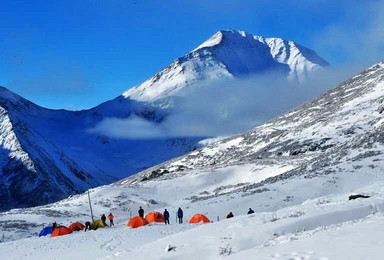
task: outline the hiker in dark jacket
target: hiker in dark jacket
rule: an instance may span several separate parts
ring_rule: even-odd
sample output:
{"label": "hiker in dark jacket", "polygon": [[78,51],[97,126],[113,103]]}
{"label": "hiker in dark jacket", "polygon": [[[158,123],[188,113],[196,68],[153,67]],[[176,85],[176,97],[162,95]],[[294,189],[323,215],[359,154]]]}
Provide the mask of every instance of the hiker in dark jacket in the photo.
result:
{"label": "hiker in dark jacket", "polygon": [[143,218],[144,216],[144,211],[140,205],[138,212],[139,214],[139,216]]}
{"label": "hiker in dark jacket", "polygon": [[163,214],[165,222],[165,224],[169,224],[169,212],[167,210],[166,208]]}
{"label": "hiker in dark jacket", "polygon": [[102,223],[103,221],[104,226],[107,226],[106,221],[106,217],[104,213],[101,217]]}
{"label": "hiker in dark jacket", "polygon": [[85,221],[85,230],[83,231],[91,230],[91,224],[88,220],[86,223]]}
{"label": "hiker in dark jacket", "polygon": [[183,223],[183,219],[182,221],[183,217],[183,212],[181,208],[179,207],[178,211],[177,212],[177,213],[179,224]]}
{"label": "hiker in dark jacket", "polygon": [[234,217],[234,216],[232,212],[230,212],[227,216],[226,218],[228,219]]}
{"label": "hiker in dark jacket", "polygon": [[251,214],[255,213],[250,207],[249,210],[247,214]]}
{"label": "hiker in dark jacket", "polygon": [[53,230],[56,228],[57,228],[57,223],[55,222],[57,221],[53,222],[52,226]]}

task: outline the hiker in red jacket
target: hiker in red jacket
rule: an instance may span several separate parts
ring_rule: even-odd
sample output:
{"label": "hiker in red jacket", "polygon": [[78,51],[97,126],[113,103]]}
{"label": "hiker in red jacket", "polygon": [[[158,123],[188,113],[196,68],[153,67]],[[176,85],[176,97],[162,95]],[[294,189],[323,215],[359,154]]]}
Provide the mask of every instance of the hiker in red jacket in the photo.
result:
{"label": "hiker in red jacket", "polygon": [[111,212],[108,216],[108,218],[110,222],[110,226],[114,226],[114,225],[113,221],[114,217],[112,213]]}

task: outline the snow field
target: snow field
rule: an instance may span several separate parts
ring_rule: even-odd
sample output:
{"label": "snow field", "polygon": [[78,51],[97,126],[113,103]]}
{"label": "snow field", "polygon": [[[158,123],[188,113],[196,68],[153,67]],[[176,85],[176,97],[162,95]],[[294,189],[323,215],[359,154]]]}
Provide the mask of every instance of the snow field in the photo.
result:
{"label": "snow field", "polygon": [[[244,197],[236,193],[212,198],[191,203],[182,199],[184,195],[191,192],[204,183],[209,187],[209,182],[198,181],[195,187],[192,182],[196,175],[183,176],[179,178],[159,181],[152,181],[140,186],[105,186],[92,190],[91,197],[95,204],[94,208],[95,214],[108,212],[107,206],[99,202],[111,197],[116,219],[117,226],[88,232],[76,232],[70,235],[54,238],[46,237],[42,238],[34,237],[0,244],[0,251],[10,259],[152,259],[244,259],[257,256],[257,259],[382,259],[376,256],[380,246],[369,246],[372,241],[382,244],[380,225],[384,222],[384,180],[380,180],[378,175],[368,175],[365,181],[362,181],[363,173],[351,177],[347,174],[337,175],[342,180],[337,183],[342,187],[324,186],[331,176],[314,179],[297,178],[289,182],[277,183],[269,185],[269,191]],[[129,217],[128,211],[118,210],[112,198],[122,197],[134,200],[130,205],[132,216],[136,214],[137,206],[142,205],[146,212],[153,211],[163,211],[164,206],[168,208],[171,214],[171,226],[158,223],[136,229],[126,228]],[[61,211],[65,209],[77,213],[86,212],[86,195],[79,195],[58,203],[45,207]],[[214,223],[192,225],[186,223],[194,213],[205,213]],[[185,211],[184,224],[175,224],[175,213],[179,205]],[[371,195],[371,198],[347,201],[351,192]],[[43,216],[20,214],[26,218],[47,219]],[[156,198],[159,204],[151,205],[147,204],[148,198]],[[365,255],[354,250],[365,250],[371,258],[357,258]],[[236,216],[231,219],[222,219],[231,210]],[[237,178],[236,171],[228,172],[234,182]],[[255,210],[255,214],[245,215],[250,206]],[[69,217],[61,218],[62,222],[75,219]],[[201,173],[201,177],[212,178]],[[8,218],[17,216],[7,215]],[[359,232],[360,236],[353,236]],[[174,198],[168,195],[175,194]]]}

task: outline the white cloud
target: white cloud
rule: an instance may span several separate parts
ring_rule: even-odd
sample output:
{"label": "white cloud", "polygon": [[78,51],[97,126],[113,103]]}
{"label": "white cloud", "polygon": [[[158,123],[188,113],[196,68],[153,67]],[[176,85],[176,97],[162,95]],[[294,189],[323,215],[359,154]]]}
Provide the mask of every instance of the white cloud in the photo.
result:
{"label": "white cloud", "polygon": [[95,127],[88,130],[91,132],[96,133],[115,138],[140,139],[146,139],[161,138],[165,136],[161,128],[155,123],[141,118],[135,115],[133,115],[126,119],[112,118],[106,118],[102,121]]}
{"label": "white cloud", "polygon": [[285,112],[306,101],[324,92],[340,80],[340,74],[328,72],[326,78],[324,74],[311,78],[306,85],[290,82],[275,75],[267,75],[238,80],[219,80],[206,82],[190,87],[183,97],[174,98],[175,109],[161,123],[157,123],[143,119],[133,115],[126,119],[110,118],[105,119],[90,131],[115,138],[142,139],[148,139],[170,137],[211,137],[233,135],[250,129]]}

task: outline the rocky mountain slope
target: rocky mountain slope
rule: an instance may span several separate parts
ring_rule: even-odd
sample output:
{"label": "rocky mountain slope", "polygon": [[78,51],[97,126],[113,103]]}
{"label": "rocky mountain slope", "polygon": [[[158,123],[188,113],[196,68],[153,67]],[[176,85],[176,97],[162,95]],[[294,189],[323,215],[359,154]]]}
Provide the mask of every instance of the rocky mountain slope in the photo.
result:
{"label": "rocky mountain slope", "polygon": [[107,119],[124,120],[134,117],[159,125],[172,111],[168,101],[182,89],[204,80],[225,77],[242,77],[258,73],[282,71],[290,78],[301,80],[307,73],[321,69],[328,64],[320,58],[312,51],[297,44],[280,39],[265,38],[238,31],[220,31],[196,49],[173,63],[139,86],[114,99],[89,110],[79,111],[51,110],[40,107],[3,88],[0,91],[0,113],[1,118],[0,131],[1,164],[0,185],[0,212],[15,207],[35,206],[49,203],[83,191],[89,186],[93,187],[110,183],[196,149],[197,142],[205,137],[191,137],[181,138],[175,137],[123,139],[111,137],[99,132],[90,131]]}
{"label": "rocky mountain slope", "polygon": [[[315,99],[246,133],[223,140],[166,163],[162,164],[122,181],[121,183],[134,183],[154,179],[164,179],[185,174],[191,171],[210,171],[235,165],[254,164],[256,168],[275,167],[290,168],[290,170],[271,178],[272,182],[295,176],[301,176],[310,177],[340,173],[352,173],[357,171],[365,161],[372,161],[370,166],[373,170],[381,160],[383,137],[382,130],[384,126],[383,114],[384,110],[384,61],[371,67],[365,71]],[[237,188],[242,189],[255,189],[263,184],[249,184],[244,183]],[[339,167],[344,163],[348,164],[344,167]],[[205,195],[200,197],[210,197]]]}

